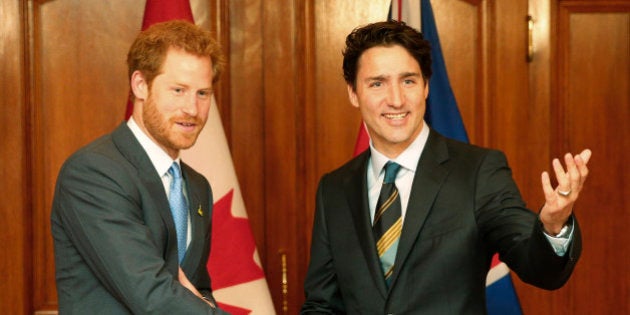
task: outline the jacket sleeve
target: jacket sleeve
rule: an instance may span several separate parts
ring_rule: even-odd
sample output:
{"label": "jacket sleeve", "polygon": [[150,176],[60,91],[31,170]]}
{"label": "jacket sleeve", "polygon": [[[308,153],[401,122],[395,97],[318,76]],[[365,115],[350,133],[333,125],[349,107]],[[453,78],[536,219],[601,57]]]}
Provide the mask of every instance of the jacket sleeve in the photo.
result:
{"label": "jacket sleeve", "polygon": [[312,236],[310,260],[304,284],[306,299],[301,310],[301,314],[342,314],[344,313],[342,300],[333,265],[332,256],[328,236],[328,231],[326,221],[326,213],[325,200],[323,192],[325,185],[324,184],[326,177],[323,177],[319,185],[317,193],[315,215]]}
{"label": "jacket sleeve", "polygon": [[477,221],[483,237],[493,250],[499,253],[500,259],[504,262],[525,282],[548,290],[560,288],[569,278],[581,252],[581,235],[576,220],[574,220],[574,233],[567,254],[561,257],[556,254],[551,245],[544,235],[537,215],[527,208],[513,179],[504,154],[498,151],[490,150],[485,156],[480,164],[477,175],[475,197]]}

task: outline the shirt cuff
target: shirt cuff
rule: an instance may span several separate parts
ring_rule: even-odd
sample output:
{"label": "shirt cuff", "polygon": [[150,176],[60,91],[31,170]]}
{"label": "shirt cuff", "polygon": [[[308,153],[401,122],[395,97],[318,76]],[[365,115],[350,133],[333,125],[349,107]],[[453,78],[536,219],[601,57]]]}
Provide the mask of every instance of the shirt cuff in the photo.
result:
{"label": "shirt cuff", "polygon": [[566,254],[569,245],[572,239],[573,235],[573,219],[572,217],[562,229],[558,235],[552,236],[542,230],[544,234],[547,239],[557,255],[562,257]]}

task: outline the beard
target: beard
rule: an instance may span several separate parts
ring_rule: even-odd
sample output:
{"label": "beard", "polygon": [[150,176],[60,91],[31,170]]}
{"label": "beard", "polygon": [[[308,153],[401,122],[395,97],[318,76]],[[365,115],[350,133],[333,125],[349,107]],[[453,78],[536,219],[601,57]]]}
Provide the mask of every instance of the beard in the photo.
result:
{"label": "beard", "polygon": [[[174,117],[167,119],[163,113],[159,111],[152,97],[149,95],[144,105],[142,116],[145,128],[160,146],[168,151],[179,151],[183,149],[187,149],[194,145],[205,123],[197,117],[185,116],[187,117]],[[178,132],[171,127],[176,126],[176,122],[195,123],[198,129],[191,133]]]}

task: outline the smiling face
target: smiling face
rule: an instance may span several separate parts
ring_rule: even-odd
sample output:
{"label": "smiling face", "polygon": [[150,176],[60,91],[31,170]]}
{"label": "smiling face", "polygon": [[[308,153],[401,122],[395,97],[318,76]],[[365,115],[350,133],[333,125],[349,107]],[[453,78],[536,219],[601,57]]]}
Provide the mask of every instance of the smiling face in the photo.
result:
{"label": "smiling face", "polygon": [[411,144],[422,130],[428,92],[428,82],[424,81],[419,63],[402,46],[395,45],[391,46],[378,46],[365,50],[359,59],[355,90],[348,84],[348,92],[351,104],[359,109],[374,146],[377,150],[390,158],[395,158]]}
{"label": "smiling face", "polygon": [[207,120],[212,98],[212,63],[210,57],[202,57],[187,53],[182,50],[170,48],[167,53],[160,73],[154,79],[150,86],[148,86],[141,72],[137,71],[132,74],[132,88],[135,98],[133,117],[143,131],[171,157],[176,158],[179,154],[179,150],[191,147],[196,141]]}

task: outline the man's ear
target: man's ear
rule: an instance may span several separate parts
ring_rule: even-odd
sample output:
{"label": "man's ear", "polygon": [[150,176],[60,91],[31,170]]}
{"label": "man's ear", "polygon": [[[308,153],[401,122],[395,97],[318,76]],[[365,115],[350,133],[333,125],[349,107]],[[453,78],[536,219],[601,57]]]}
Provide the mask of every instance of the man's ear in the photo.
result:
{"label": "man's ear", "polygon": [[352,105],[353,106],[357,108],[359,107],[358,97],[354,88],[349,84],[347,84],[347,90],[349,99]]}
{"label": "man's ear", "polygon": [[130,81],[131,89],[136,99],[141,100],[146,100],[149,92],[149,88],[143,74],[138,70],[137,70],[132,73]]}
{"label": "man's ear", "polygon": [[428,99],[429,89],[429,81],[427,80],[425,80],[424,98],[426,102],[427,97]]}

